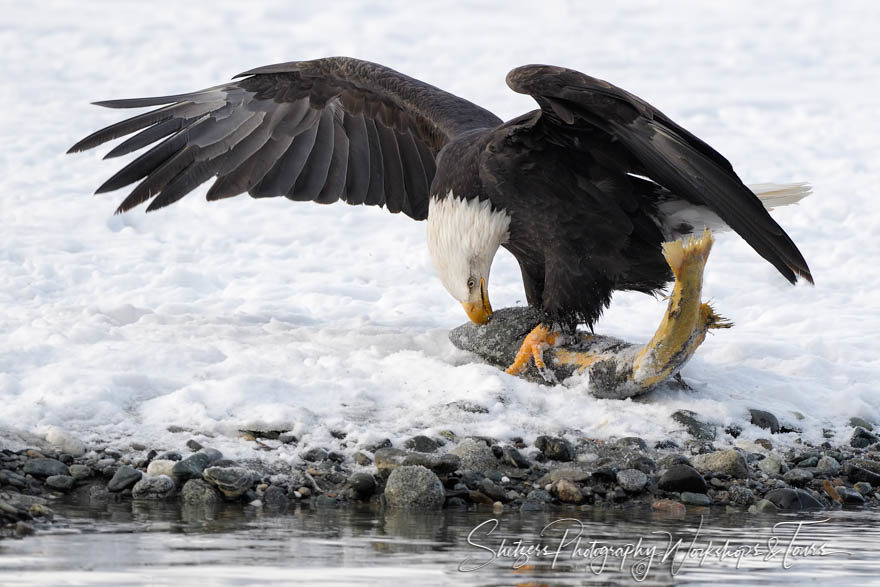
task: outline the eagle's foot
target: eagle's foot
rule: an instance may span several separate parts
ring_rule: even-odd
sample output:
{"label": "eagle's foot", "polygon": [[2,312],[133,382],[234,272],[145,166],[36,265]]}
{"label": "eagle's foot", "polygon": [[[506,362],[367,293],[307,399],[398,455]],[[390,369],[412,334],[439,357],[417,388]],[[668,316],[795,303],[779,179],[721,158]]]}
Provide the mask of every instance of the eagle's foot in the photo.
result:
{"label": "eagle's foot", "polygon": [[532,330],[525,338],[517,354],[513,363],[506,369],[506,373],[513,375],[517,375],[527,367],[530,359],[534,360],[535,365],[542,374],[547,371],[543,356],[544,350],[553,346],[558,343],[561,343],[562,336],[557,332],[552,331],[549,327],[541,323]]}

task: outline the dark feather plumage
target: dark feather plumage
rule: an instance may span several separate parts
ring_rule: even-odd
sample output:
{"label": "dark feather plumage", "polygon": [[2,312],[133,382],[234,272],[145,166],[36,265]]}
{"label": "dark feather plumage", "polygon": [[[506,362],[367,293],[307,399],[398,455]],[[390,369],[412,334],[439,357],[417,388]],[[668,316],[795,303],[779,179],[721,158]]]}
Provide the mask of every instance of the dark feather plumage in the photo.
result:
{"label": "dark feather plumage", "polygon": [[506,81],[514,91],[532,95],[541,108],[505,123],[483,108],[383,66],[353,59],[339,57],[264,66],[236,76],[236,81],[195,92],[159,97],[96,102],[110,108],[161,107],[101,129],[72,146],[70,152],[82,151],[136,132],[106,155],[116,157],[151,147],[98,187],[98,194],[140,182],[117,208],[120,213],[150,200],[148,212],[171,204],[211,178],[217,178],[206,194],[210,201],[249,192],[255,198],[284,196],[292,200],[377,205],[419,219],[427,218],[429,197],[485,198],[512,217],[507,246],[519,262],[529,303],[543,308],[549,320],[569,326],[581,321],[593,325],[617,289],[658,292],[672,277],[659,251],[663,236],[657,205],[670,197],[712,210],[793,283],[799,277],[812,282],[810,271],[796,246],[720,154],[643,100],[608,83],[568,69],[537,64],[511,70]]}

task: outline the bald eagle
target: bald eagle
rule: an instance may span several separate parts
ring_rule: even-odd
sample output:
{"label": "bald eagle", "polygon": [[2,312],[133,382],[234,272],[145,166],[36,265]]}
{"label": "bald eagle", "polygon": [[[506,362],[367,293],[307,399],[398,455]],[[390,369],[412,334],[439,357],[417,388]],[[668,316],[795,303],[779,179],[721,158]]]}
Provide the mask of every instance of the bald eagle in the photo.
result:
{"label": "bald eagle", "polygon": [[[505,246],[519,262],[528,303],[542,311],[543,322],[526,336],[520,353],[542,367],[541,350],[582,323],[592,328],[617,289],[659,293],[673,277],[661,253],[661,243],[703,231],[704,227],[733,229],[789,281],[814,281],[802,254],[751,189],[745,186],[724,157],[647,102],[607,82],[559,66],[527,65],[511,70],[506,79],[510,89],[534,97],[540,108],[505,122],[480,106],[380,65],[343,56],[265,66],[237,75],[232,82],[180,95],[96,102],[110,108],[159,107],[93,133],[69,149],[75,153],[136,132],[109,152],[106,157],[122,156],[154,144],[96,189],[100,194],[139,182],[118,207],[118,214],[148,201],[148,213],[173,203],[215,176],[206,199],[217,200],[246,192],[255,198],[286,196],[289,200],[375,205],[427,222],[427,245],[442,283],[475,323],[487,323],[492,313],[486,286],[497,247]],[[799,197],[798,185],[787,197]]]}

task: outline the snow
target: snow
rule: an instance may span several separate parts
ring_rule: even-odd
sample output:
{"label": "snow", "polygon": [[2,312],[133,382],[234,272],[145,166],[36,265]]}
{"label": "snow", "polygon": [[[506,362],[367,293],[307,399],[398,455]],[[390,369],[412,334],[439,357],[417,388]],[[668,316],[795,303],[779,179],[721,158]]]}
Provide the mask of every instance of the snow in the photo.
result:
{"label": "snow", "polygon": [[[208,3],[4,2],[0,14],[2,133],[0,157],[0,444],[16,447],[29,434],[127,447],[133,440],[157,448],[179,448],[187,438],[211,434],[210,443],[231,457],[266,456],[237,435],[240,429],[292,429],[302,441],[273,453],[293,460],[310,445],[340,448],[330,431],[348,432],[348,450],[387,437],[395,440],[442,431],[531,440],[538,434],[685,438],[669,414],[685,407],[723,425],[738,422],[744,429],[739,445],[767,434],[748,424],[747,408],[764,408],[818,443],[826,427],[845,443],[851,415],[880,420],[880,269],[880,209],[876,202],[880,140],[875,114],[880,83],[879,4],[872,2],[541,2],[464,2],[454,6],[432,2],[243,3],[224,0]],[[598,400],[564,387],[543,387],[513,378],[450,345],[446,332],[466,318],[434,274],[425,245],[425,225],[381,210],[238,198],[208,205],[202,189],[159,213],[111,214],[124,194],[88,195],[121,164],[99,160],[108,149],[67,157],[63,151],[86,134],[120,119],[120,112],[88,106],[93,100],[174,93],[210,86],[257,65],[339,54],[375,60],[477,102],[507,119],[535,107],[530,98],[509,91],[503,77],[516,65],[537,62],[565,65],[616,83],[653,103],[727,156],[746,183],[810,181],[815,193],[800,204],[773,211],[810,263],[817,285],[792,287],[734,234],[719,235],[708,266],[704,296],[737,327],[711,335],[682,373],[695,392],[658,391],[636,401]],[[649,340],[665,302],[638,294],[619,295],[596,329],[635,342]],[[495,308],[524,303],[516,262],[502,250],[494,263],[489,290]],[[446,405],[457,400],[475,401],[489,413],[465,413]],[[172,424],[192,432],[169,433]]]}

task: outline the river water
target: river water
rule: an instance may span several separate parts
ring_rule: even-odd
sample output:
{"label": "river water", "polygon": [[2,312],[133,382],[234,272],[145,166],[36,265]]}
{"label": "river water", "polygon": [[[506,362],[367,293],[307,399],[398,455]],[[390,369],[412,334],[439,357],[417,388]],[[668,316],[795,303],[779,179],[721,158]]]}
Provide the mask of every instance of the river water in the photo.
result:
{"label": "river water", "polygon": [[418,514],[367,507],[328,509],[297,506],[280,512],[247,506],[228,506],[211,512],[173,504],[137,502],[90,507],[55,503],[56,525],[23,539],[0,540],[0,585],[190,585],[264,585],[287,584],[332,585],[389,584],[407,585],[680,584],[725,584],[738,585],[828,583],[880,586],[880,513],[859,511],[818,512],[795,515],[761,515],[694,510],[683,518],[671,519],[642,506],[622,510],[560,509],[529,513],[455,510]]}

